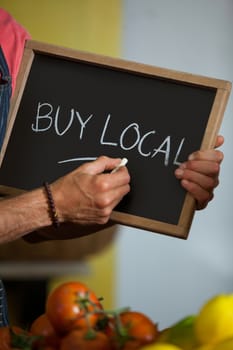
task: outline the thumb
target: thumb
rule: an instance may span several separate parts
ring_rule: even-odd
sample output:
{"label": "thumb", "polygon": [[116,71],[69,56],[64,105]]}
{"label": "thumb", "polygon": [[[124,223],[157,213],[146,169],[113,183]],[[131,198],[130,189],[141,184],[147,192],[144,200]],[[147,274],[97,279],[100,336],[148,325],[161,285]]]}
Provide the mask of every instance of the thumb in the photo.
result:
{"label": "thumb", "polygon": [[224,141],[224,137],[222,135],[218,135],[215,143],[215,148],[217,148],[223,145]]}
{"label": "thumb", "polygon": [[120,163],[121,159],[119,158],[112,158],[105,156],[100,156],[94,161],[87,163],[83,165],[83,171],[87,172],[94,175],[94,174],[98,174],[102,173],[106,171],[110,171],[113,169]]}

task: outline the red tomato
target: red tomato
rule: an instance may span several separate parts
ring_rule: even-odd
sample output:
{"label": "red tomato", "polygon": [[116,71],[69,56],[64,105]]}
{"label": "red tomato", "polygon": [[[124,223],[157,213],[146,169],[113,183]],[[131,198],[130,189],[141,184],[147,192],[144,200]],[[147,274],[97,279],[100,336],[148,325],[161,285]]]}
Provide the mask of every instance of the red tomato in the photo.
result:
{"label": "red tomato", "polygon": [[[135,340],[127,340],[123,346],[122,345],[121,350],[137,350],[142,348],[142,346],[139,341]],[[119,349],[118,345],[116,348],[117,349]],[[113,348],[114,350],[114,347]]]}
{"label": "red tomato", "polygon": [[31,325],[30,330],[31,334],[40,336],[44,337],[36,342],[36,343],[38,347],[47,346],[58,346],[60,341],[60,338],[49,320],[46,314],[41,315],[35,319]]}
{"label": "red tomato", "polygon": [[10,341],[11,343],[10,334],[9,327],[1,327],[0,330],[0,340],[1,338],[0,346],[0,350],[10,350],[11,348]]}
{"label": "red tomato", "polygon": [[62,284],[53,290],[48,297],[46,303],[46,314],[51,323],[57,332],[62,333],[66,333],[76,328],[85,328],[94,327],[100,315],[99,311],[102,311],[102,306],[99,300],[93,291],[92,291],[84,284],[80,282],[68,282]]}
{"label": "red tomato", "polygon": [[158,330],[156,325],[152,321],[152,320],[142,313],[134,311],[127,311],[120,314],[118,320],[115,318],[109,322],[106,332],[111,339],[112,339],[114,348],[119,348],[119,345],[123,350],[130,349],[138,349],[140,346],[154,342],[158,334]]}
{"label": "red tomato", "polygon": [[158,334],[158,330],[157,327],[152,321],[149,317],[142,313],[134,311],[129,311],[121,314],[120,318],[122,323],[127,330],[128,331],[128,335],[134,339],[138,340],[142,343],[140,344],[145,344],[153,342],[156,338]]}
{"label": "red tomato", "polygon": [[82,350],[112,350],[111,346],[110,341],[107,336],[107,335],[102,332],[97,331],[93,331],[81,329],[72,331],[65,336],[61,341],[60,350],[77,350],[75,349]]}
{"label": "red tomato", "polygon": [[[56,347],[48,345],[49,346],[46,345],[44,346],[42,347],[44,348],[39,347],[38,350],[59,350],[59,347]],[[18,349],[13,349],[16,350]],[[34,350],[34,346],[33,349]]]}
{"label": "red tomato", "polygon": [[[30,334],[22,329],[22,328],[16,326],[12,326],[12,327],[7,326],[5,327],[0,327],[0,350],[12,350],[14,345],[14,349],[15,347],[16,349],[17,343],[20,344],[21,340],[24,339],[26,344],[28,342],[26,341],[30,339]],[[18,341],[15,339],[14,344],[12,342],[12,335],[11,331],[12,332],[16,335],[17,335]]]}

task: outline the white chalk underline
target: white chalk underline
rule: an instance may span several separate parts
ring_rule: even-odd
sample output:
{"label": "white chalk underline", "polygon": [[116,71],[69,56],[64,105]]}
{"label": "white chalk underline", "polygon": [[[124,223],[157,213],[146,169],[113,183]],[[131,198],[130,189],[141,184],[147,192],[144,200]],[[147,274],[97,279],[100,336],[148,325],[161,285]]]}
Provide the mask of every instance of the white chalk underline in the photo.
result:
{"label": "white chalk underline", "polygon": [[85,161],[92,161],[97,159],[97,157],[76,157],[78,158],[73,158],[64,160],[58,161],[58,164],[61,164],[70,162]]}

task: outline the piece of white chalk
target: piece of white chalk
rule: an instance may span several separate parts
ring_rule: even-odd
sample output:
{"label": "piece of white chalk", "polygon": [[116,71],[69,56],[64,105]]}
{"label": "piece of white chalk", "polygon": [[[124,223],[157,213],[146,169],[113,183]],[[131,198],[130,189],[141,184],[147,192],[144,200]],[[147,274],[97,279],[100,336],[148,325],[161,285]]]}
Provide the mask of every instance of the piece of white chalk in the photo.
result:
{"label": "piece of white chalk", "polygon": [[115,173],[118,169],[124,166],[128,163],[128,159],[126,158],[122,158],[121,162],[118,164],[119,165],[115,167],[111,172],[111,173]]}

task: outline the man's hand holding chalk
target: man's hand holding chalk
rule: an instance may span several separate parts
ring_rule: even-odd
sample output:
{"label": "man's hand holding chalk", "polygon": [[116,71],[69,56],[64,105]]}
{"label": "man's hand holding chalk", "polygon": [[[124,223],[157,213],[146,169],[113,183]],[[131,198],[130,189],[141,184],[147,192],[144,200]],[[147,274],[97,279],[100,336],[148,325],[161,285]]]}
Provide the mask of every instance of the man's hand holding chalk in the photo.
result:
{"label": "man's hand holding chalk", "polygon": [[122,167],[126,165],[128,163],[128,159],[126,158],[122,158],[121,162],[117,165],[119,166],[117,166],[110,172],[113,173],[114,173]]}

